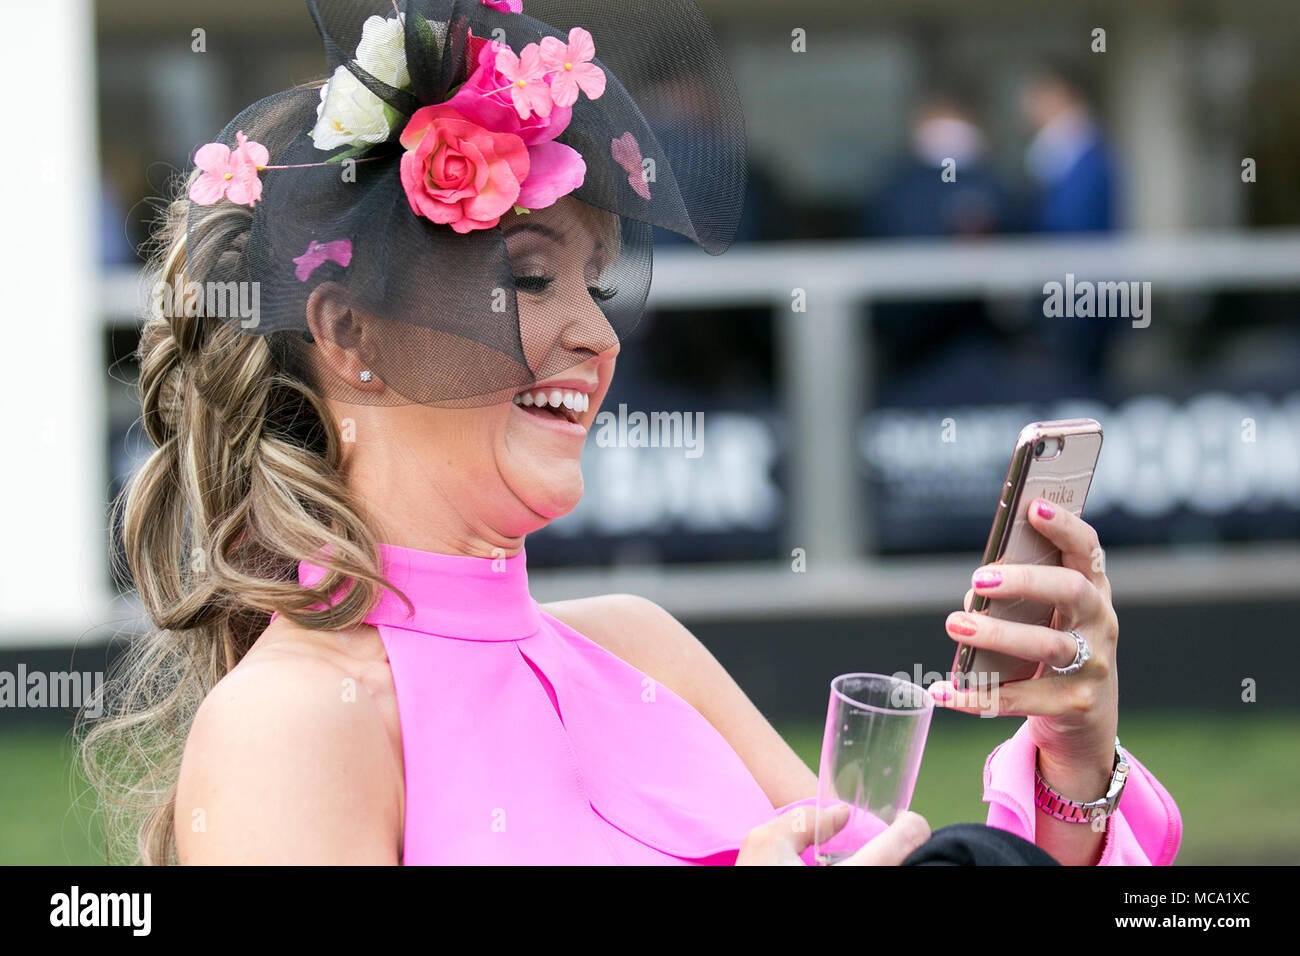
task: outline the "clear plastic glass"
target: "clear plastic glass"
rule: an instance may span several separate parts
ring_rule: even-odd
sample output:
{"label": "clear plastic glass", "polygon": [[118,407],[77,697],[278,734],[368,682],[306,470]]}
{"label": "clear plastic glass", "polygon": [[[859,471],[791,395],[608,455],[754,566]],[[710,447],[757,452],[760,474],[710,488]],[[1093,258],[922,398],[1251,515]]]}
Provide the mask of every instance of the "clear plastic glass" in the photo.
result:
{"label": "clear plastic glass", "polygon": [[[829,704],[821,753],[814,855],[819,864],[834,864],[853,854],[892,823],[897,814],[908,809],[915,785],[933,711],[933,700],[922,687],[900,678],[868,673],[838,675],[831,683]],[[845,824],[836,830],[835,822],[848,815]]]}

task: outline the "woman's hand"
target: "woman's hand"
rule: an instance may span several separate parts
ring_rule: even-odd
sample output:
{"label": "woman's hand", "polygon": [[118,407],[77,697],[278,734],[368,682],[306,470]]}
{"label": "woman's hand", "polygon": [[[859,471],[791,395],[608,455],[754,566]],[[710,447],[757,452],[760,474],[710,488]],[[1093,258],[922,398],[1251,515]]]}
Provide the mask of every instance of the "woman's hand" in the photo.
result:
{"label": "woman's hand", "polygon": [[[1118,625],[1102,551],[1095,530],[1080,518],[1040,498],[1029,505],[1028,520],[1033,527],[1061,549],[1062,566],[1026,565],[989,565],[975,570],[965,604],[968,610],[974,593],[1000,600],[1024,598],[1054,606],[1051,627],[1004,621],[966,611],[950,614],[945,627],[952,640],[1042,663],[1036,678],[988,688],[957,692],[948,681],[930,687],[938,705],[968,713],[1029,716],[1030,734],[1038,747],[1040,773],[1056,791],[1074,800],[1087,801],[1104,796],[1110,778],[1118,719],[1118,690],[1116,664]],[[1074,660],[1078,646],[1068,630],[1078,631],[1089,645],[1091,656],[1081,669],[1070,675],[1055,674],[1046,665],[1065,667]],[[1072,834],[1089,828],[1067,823]],[[1074,840],[1079,846],[1100,841]]]}
{"label": "woman's hand", "polygon": [[[803,865],[799,855],[814,841],[816,828],[813,822],[814,807],[801,805],[749,831],[742,845],[735,865]],[[885,866],[901,864],[904,859],[929,839],[931,830],[924,818],[910,811],[901,812],[891,826],[874,838],[850,857],[835,865]],[[848,819],[847,807],[836,807],[823,812],[823,819],[832,834],[840,829]]]}

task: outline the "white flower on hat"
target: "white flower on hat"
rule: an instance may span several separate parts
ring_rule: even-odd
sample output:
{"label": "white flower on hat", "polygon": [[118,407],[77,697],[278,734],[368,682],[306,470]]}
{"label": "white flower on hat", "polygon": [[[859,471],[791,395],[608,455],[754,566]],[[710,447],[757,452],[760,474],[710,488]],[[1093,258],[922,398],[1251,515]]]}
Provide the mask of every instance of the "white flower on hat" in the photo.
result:
{"label": "white flower on hat", "polygon": [[380,143],[388,138],[390,129],[382,101],[368,89],[344,66],[340,66],[321,90],[321,100],[317,110],[318,121],[310,134],[316,147],[323,150],[331,150],[338,147]]}
{"label": "white flower on hat", "polygon": [[379,80],[396,88],[406,87],[410,82],[405,53],[405,37],[403,24],[396,18],[384,18],[374,14],[363,23],[362,37],[358,45],[355,58],[360,66]]}
{"label": "white flower on hat", "polygon": [[[382,100],[373,93],[345,66],[340,66],[321,90],[321,100],[317,110],[318,121],[311,134],[316,147],[323,150],[379,143],[387,140],[391,132],[389,112]],[[364,23],[355,58],[359,66],[380,81],[396,88],[407,87],[410,82],[406,59],[403,23],[395,18],[386,19],[376,15],[368,18]]]}

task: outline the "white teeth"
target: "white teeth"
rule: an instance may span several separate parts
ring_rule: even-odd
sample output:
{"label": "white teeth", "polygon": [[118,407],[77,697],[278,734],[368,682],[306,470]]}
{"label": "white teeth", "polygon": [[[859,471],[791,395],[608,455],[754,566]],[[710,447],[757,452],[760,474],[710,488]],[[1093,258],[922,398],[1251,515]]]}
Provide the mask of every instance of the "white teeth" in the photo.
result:
{"label": "white teeth", "polygon": [[515,395],[512,400],[514,404],[526,407],[539,407],[544,408],[548,406],[558,409],[562,407],[570,410],[577,414],[582,414],[590,408],[590,395],[579,391],[564,391],[557,389],[549,391],[541,390],[534,392],[526,392]]}

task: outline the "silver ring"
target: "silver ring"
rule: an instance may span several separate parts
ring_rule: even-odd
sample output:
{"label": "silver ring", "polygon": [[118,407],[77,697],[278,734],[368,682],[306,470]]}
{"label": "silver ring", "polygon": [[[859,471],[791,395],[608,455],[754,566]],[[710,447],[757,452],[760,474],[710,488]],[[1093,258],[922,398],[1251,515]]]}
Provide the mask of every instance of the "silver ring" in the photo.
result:
{"label": "silver ring", "polygon": [[1065,667],[1057,667],[1050,665],[1053,671],[1062,675],[1069,675],[1078,672],[1091,657],[1091,651],[1089,645],[1080,633],[1072,629],[1065,632],[1073,637],[1076,643],[1076,654],[1074,660]]}

